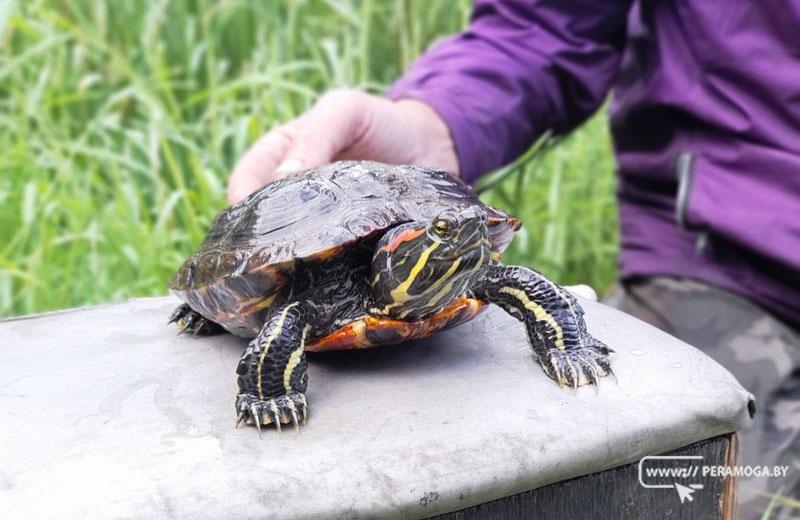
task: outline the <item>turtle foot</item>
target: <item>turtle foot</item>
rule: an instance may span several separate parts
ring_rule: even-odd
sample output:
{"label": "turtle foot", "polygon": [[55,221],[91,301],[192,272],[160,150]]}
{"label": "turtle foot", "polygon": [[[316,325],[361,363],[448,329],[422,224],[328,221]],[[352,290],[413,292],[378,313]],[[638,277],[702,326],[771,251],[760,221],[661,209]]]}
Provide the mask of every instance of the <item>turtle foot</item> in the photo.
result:
{"label": "turtle foot", "polygon": [[179,334],[186,332],[191,332],[193,336],[200,335],[204,336],[217,334],[223,332],[222,327],[212,321],[208,320],[198,313],[190,308],[188,304],[182,304],[176,308],[170,317],[168,324],[177,323],[180,329]]}
{"label": "turtle foot", "polygon": [[236,424],[237,428],[242,422],[248,424],[254,424],[258,429],[260,435],[262,425],[274,424],[280,434],[282,424],[292,423],[297,431],[300,425],[305,425],[307,418],[307,401],[304,393],[296,392],[289,392],[284,395],[268,399],[260,399],[251,393],[240,393],[237,397],[236,403],[237,419]]}
{"label": "turtle foot", "polygon": [[597,385],[599,378],[613,373],[611,369],[609,354],[613,351],[605,344],[587,334],[583,342],[583,346],[578,346],[568,349],[559,349],[554,347],[547,350],[546,354],[538,360],[547,375],[562,387],[566,386],[574,388],[587,384]]}

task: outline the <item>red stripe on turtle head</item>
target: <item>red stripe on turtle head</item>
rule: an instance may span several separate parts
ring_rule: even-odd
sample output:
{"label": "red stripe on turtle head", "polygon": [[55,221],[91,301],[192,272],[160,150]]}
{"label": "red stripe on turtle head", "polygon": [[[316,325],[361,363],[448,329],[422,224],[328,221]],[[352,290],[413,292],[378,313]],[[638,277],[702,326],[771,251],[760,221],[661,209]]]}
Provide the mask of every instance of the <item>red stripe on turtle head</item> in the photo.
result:
{"label": "red stripe on turtle head", "polygon": [[425,227],[418,229],[409,229],[401,232],[386,245],[380,248],[382,251],[393,252],[403,243],[414,239],[425,233]]}

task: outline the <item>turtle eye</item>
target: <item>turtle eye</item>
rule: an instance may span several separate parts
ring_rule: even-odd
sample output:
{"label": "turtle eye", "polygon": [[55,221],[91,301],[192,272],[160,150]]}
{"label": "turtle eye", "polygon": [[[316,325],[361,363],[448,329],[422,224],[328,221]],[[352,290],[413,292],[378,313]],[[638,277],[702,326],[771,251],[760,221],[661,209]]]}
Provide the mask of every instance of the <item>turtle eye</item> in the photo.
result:
{"label": "turtle eye", "polygon": [[434,231],[438,236],[443,237],[450,233],[452,226],[447,220],[439,219],[434,222]]}

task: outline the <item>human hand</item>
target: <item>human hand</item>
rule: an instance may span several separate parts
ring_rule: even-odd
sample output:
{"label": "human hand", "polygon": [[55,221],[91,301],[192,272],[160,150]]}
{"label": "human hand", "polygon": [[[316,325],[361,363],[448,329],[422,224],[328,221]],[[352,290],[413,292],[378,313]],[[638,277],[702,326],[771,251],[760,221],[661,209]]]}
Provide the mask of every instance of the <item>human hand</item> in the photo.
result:
{"label": "human hand", "polygon": [[294,172],[314,167],[337,160],[370,160],[398,164],[417,164],[440,168],[458,175],[458,164],[454,146],[447,126],[434,110],[422,102],[408,99],[396,101],[354,90],[339,90],[323,94],[313,107],[299,117],[271,130],[256,141],[237,163],[229,180],[228,201],[233,204],[265,184]]}

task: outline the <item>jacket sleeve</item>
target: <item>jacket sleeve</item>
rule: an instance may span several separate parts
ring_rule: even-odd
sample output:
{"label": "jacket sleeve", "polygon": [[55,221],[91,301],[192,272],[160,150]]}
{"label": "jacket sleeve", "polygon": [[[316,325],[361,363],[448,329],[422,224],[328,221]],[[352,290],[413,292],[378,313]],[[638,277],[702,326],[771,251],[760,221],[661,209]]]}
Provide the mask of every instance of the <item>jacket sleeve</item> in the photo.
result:
{"label": "jacket sleeve", "polygon": [[462,178],[472,183],[481,175],[512,161],[526,150],[538,136],[548,129],[565,134],[594,112],[603,101],[617,70],[625,40],[626,22],[631,0],[477,0],[467,30],[433,46],[390,88],[388,95],[391,99],[414,98],[429,104],[446,122],[454,139]]}

